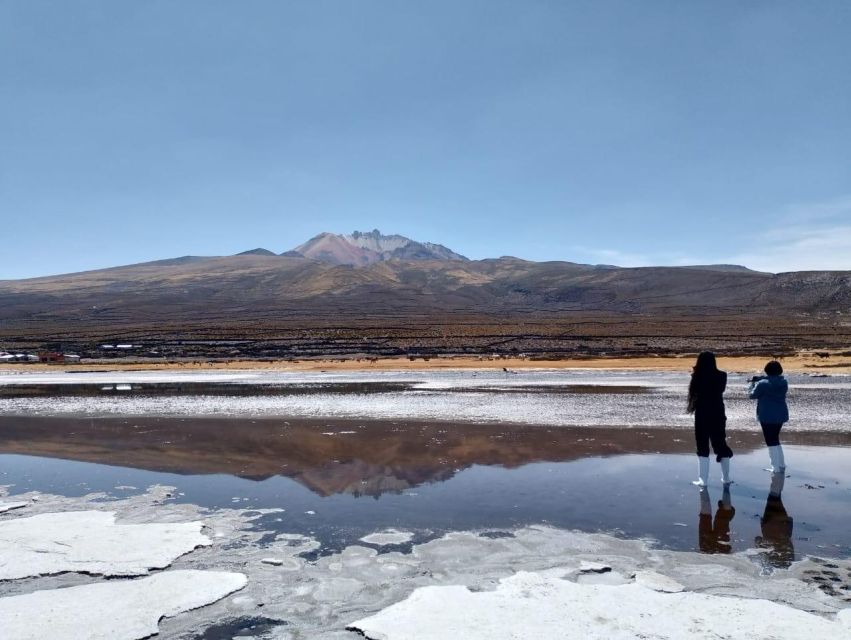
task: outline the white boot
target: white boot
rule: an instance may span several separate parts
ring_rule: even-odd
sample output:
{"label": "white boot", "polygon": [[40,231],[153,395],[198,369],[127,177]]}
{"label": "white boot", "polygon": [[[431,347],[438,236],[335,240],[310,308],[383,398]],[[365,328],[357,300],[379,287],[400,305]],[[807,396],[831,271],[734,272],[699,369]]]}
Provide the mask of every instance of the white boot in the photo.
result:
{"label": "white boot", "polygon": [[708,485],[709,467],[709,457],[698,456],[699,464],[699,478],[691,483],[699,487],[704,487]]}
{"label": "white boot", "polygon": [[721,470],[721,476],[722,484],[727,485],[731,484],[732,480],[730,476],[730,458],[723,458],[720,460]]}
{"label": "white boot", "polygon": [[769,446],[768,449],[770,460],[770,466],[766,468],[766,470],[776,474],[785,470],[785,463],[782,446],[778,445],[774,446]]}
{"label": "white boot", "polygon": [[776,465],[775,463],[776,457],[773,446],[767,446],[770,461],[769,465],[764,469],[774,474]]}

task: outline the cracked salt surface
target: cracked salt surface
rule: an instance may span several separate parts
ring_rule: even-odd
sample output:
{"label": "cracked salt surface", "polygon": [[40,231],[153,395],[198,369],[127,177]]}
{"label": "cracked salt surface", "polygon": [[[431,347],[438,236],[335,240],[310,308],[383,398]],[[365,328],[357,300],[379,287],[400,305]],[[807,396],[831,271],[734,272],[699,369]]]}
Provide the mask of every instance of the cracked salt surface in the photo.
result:
{"label": "cracked salt surface", "polygon": [[136,580],[106,582],[42,591],[0,599],[0,629],[5,640],[138,640],[158,633],[158,624],[161,618],[175,615],[210,604],[244,587],[248,580],[243,574],[211,571],[184,570],[167,572]]}
{"label": "cracked salt surface", "polygon": [[72,511],[59,513],[48,513],[0,521],[0,581],[72,571],[109,576],[129,576],[147,574],[149,570],[167,567],[176,558],[198,547],[211,544],[210,539],[201,533],[202,522],[171,523],[115,524],[115,513],[98,511]]}
{"label": "cracked salt surface", "polygon": [[[75,616],[66,612],[79,609],[92,618],[71,631],[74,638],[136,638],[142,635],[92,634],[94,630],[122,623],[136,604],[113,597],[105,589],[97,607],[84,597],[90,587],[126,586],[128,592],[146,581],[188,570],[247,575],[247,582],[236,598],[222,599],[222,594],[239,587],[239,577],[216,583],[220,590],[212,593],[212,583],[203,579],[203,587],[187,587],[185,592],[201,604],[220,598],[208,606],[161,620],[158,630],[163,638],[202,637],[206,629],[244,628],[244,620],[263,618],[272,622],[264,637],[283,638],[309,637],[319,640],[342,640],[357,637],[344,629],[382,615],[382,611],[404,602],[420,588],[454,589],[470,600],[470,609],[488,625],[499,619],[499,612],[480,605],[519,578],[514,574],[529,575],[529,588],[543,585],[553,597],[562,595],[562,581],[585,605],[573,613],[602,612],[614,624],[613,611],[620,614],[611,597],[619,582],[640,596],[650,617],[629,623],[637,625],[665,619],[669,598],[725,596],[729,611],[741,611],[740,620],[751,625],[764,623],[746,599],[760,598],[777,602],[771,616],[795,619],[807,610],[811,629],[836,629],[836,613],[848,604],[818,589],[812,579],[833,572],[851,575],[851,562],[842,559],[823,564],[808,560],[768,575],[744,555],[716,556],[657,550],[640,540],[625,540],[602,534],[586,534],[539,526],[520,528],[507,537],[487,537],[475,532],[456,532],[412,547],[410,553],[382,553],[356,544],[310,562],[305,558],[319,543],[306,535],[284,533],[272,536],[255,527],[261,514],[251,509],[202,509],[194,505],[162,501],[171,488],[155,487],[144,494],[103,503],[101,493],[72,499],[46,494],[27,509],[39,514],[97,510],[115,512],[122,523],[170,523],[202,520],[216,535],[210,547],[202,547],[175,560],[173,569],[142,580],[112,580],[79,586],[92,578],[74,573],[23,581],[0,581],[0,629],[16,628],[27,634],[33,625],[21,627],[19,598],[37,592],[39,609],[25,608],[31,623],[60,596],[65,617],[44,616],[40,635],[4,635],[4,639],[63,636],[51,629],[74,624]],[[549,618],[552,602],[530,597],[528,626]],[[158,588],[150,591],[161,615],[174,615],[158,605],[182,602],[183,595]],[[148,618],[133,627],[135,634],[156,632],[156,622]],[[552,631],[564,629],[564,618],[536,637],[552,637]],[[269,557],[287,561],[279,566],[262,562]],[[0,522],[23,518],[8,514]],[[440,637],[484,637],[460,634]],[[430,624],[441,624],[440,617],[431,619]],[[607,583],[591,585],[592,578]],[[425,631],[428,625],[409,628]],[[454,604],[443,600],[448,611]],[[506,637],[504,632],[486,637]]]}
{"label": "cracked salt surface", "polygon": [[377,640],[443,640],[447,638],[536,640],[553,636],[554,631],[563,640],[628,640],[650,637],[660,640],[691,638],[697,640],[750,640],[754,638],[782,638],[786,640],[846,640],[851,629],[838,620],[832,621],[766,600],[731,598],[691,592],[673,593],[661,592],[638,582],[620,585],[584,585],[555,577],[526,571],[503,579],[493,591],[472,592],[464,586],[421,587],[405,600],[369,618],[355,622],[349,627]]}

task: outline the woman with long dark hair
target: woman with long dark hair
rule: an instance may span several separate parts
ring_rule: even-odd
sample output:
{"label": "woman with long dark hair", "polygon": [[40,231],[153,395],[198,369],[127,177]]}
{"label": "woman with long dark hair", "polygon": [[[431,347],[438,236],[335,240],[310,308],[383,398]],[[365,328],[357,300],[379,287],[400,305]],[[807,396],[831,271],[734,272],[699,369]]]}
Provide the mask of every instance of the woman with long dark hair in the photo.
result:
{"label": "woman with long dark hair", "polygon": [[715,354],[707,351],[699,354],[691,377],[688,395],[688,412],[694,414],[695,437],[699,467],[699,478],[692,483],[700,487],[708,485],[710,443],[717,460],[721,465],[721,482],[726,485],[731,483],[730,472],[730,458],[734,455],[726,441],[726,417],[723,395],[726,388],[727,374],[717,368]]}

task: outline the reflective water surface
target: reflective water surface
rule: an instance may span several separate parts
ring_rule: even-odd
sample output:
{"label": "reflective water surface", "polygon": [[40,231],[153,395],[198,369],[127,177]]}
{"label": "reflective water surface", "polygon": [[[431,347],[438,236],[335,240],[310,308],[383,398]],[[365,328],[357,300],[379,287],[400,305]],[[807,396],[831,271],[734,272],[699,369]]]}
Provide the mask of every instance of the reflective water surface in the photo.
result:
{"label": "reflective water surface", "polygon": [[759,435],[750,431],[732,432],[734,483],[727,494],[722,493],[715,464],[710,488],[702,493],[690,484],[696,464],[690,430],[666,428],[551,427],[496,424],[455,424],[399,421],[130,417],[80,417],[0,416],[0,482],[13,494],[35,490],[70,496],[101,491],[120,497],[158,483],[176,487],[174,499],[213,507],[244,506],[285,509],[258,520],[264,528],[311,534],[323,542],[322,553],[344,547],[368,533],[392,527],[414,532],[413,544],[452,530],[476,529],[493,531],[493,535],[530,523],[653,538],[664,547],[726,553],[753,549],[765,566],[781,567],[805,553],[837,558],[851,556],[851,434],[790,429],[787,434],[788,477],[773,476],[762,468],[768,459]]}

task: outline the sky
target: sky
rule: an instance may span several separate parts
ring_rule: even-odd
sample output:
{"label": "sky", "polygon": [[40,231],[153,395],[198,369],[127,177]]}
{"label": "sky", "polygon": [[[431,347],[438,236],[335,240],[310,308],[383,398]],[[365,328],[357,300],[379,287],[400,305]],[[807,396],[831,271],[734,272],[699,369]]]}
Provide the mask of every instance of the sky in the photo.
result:
{"label": "sky", "polygon": [[258,247],[284,252],[322,231],[379,230],[443,244],[474,259],[512,255],[532,260],[562,260],[630,266],[735,263],[762,270],[851,269],[851,5],[848,0],[584,0],[253,0],[249,2],[174,0],[0,0],[0,279],[17,279],[188,255],[226,255]]}

